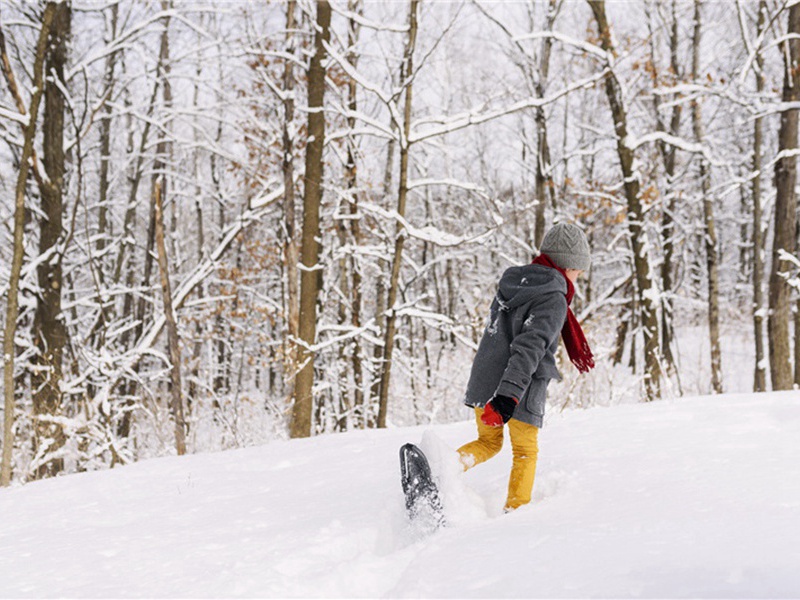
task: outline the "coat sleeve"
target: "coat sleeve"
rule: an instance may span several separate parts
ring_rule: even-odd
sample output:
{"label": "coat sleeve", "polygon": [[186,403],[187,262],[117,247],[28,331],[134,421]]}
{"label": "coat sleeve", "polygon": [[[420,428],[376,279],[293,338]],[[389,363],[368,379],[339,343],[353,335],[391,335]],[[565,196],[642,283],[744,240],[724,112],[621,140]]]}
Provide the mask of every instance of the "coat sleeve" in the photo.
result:
{"label": "coat sleeve", "polygon": [[558,338],[566,318],[567,310],[566,297],[561,293],[555,292],[548,295],[530,308],[520,331],[514,338],[510,347],[510,356],[501,380],[495,394],[521,399],[548,348]]}

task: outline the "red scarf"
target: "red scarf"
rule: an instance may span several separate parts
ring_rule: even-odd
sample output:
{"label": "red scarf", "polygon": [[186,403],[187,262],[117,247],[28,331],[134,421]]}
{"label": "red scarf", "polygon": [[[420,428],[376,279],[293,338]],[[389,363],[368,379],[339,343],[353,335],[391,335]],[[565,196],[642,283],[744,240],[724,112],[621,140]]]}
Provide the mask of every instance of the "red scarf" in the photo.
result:
{"label": "red scarf", "polygon": [[568,305],[567,316],[561,332],[564,343],[571,361],[581,373],[586,373],[595,366],[593,355],[577,318],[569,307],[574,296],[575,290],[573,283],[567,276],[565,270],[556,265],[546,254],[542,253],[532,263],[556,269],[562,274],[567,284],[566,298]]}

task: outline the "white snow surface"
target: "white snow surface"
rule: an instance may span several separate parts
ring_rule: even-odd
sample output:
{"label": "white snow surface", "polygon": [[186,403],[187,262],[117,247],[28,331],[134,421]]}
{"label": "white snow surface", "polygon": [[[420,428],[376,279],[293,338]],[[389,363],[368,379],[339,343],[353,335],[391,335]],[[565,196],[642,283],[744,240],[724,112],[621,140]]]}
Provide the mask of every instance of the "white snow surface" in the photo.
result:
{"label": "white snow surface", "polygon": [[[442,426],[365,431],[284,442],[236,451],[152,460],[114,470],[67,476],[0,491],[0,597],[389,597],[498,598],[505,597],[784,598],[800,596],[800,392],[699,397],[553,414],[540,434],[540,456],[533,503],[507,515],[501,512],[511,457],[508,441],[500,455],[462,475],[453,450],[475,435],[472,421]],[[426,536],[407,524],[399,481],[398,446],[407,441],[419,443],[428,454],[442,488],[449,526]]]}

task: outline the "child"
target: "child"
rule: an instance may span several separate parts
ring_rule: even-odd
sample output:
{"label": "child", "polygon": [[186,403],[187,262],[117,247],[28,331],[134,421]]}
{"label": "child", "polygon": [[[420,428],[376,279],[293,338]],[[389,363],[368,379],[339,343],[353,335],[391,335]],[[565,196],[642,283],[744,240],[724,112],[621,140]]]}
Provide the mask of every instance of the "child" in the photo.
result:
{"label": "child", "polygon": [[543,424],[547,387],[551,379],[562,379],[554,361],[560,332],[571,360],[582,373],[594,367],[592,354],[577,320],[569,308],[577,278],[590,267],[590,250],[585,234],[577,225],[561,223],[552,227],[546,234],[541,247],[541,254],[530,265],[511,267],[503,273],[491,309],[490,318],[473,363],[464,403],[474,408],[479,438],[459,448],[458,452],[465,470],[487,460],[497,454],[502,447],[504,425],[508,423],[513,455],[505,512],[511,511],[530,502],[538,455],[537,433]]}

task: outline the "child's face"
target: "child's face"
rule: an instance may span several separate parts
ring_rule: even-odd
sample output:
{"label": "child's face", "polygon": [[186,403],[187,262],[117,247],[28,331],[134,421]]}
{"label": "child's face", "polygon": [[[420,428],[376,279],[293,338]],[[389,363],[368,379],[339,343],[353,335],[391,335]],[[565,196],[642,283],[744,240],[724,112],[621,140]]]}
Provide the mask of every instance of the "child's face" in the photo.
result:
{"label": "child's face", "polygon": [[574,285],[576,283],[578,278],[584,273],[584,271],[575,269],[566,269],[565,271],[567,276]]}

